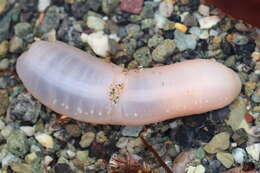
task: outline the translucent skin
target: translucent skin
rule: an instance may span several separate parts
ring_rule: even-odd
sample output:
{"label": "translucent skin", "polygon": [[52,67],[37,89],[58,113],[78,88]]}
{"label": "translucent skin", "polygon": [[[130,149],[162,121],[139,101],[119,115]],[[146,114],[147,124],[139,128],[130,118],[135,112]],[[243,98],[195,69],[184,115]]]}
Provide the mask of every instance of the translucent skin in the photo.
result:
{"label": "translucent skin", "polygon": [[111,63],[107,63],[80,50],[60,42],[54,42],[36,41],[28,51],[24,53],[18,58],[16,68],[19,76],[28,90],[42,103],[56,112],[78,120],[98,124],[138,125],[142,125],[161,121],[181,116],[196,114],[202,113],[221,108],[231,103],[239,93],[241,89],[241,83],[237,74],[230,69],[215,61],[202,59],[190,60],[179,63],[164,66],[124,72],[121,68]]}

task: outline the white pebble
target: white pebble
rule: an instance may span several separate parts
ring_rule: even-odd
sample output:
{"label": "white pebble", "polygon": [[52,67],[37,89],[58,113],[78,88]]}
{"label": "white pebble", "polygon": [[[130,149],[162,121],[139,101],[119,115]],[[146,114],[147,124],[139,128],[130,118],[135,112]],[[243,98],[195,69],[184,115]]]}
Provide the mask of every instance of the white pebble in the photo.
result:
{"label": "white pebble", "polygon": [[207,17],[203,17],[199,19],[200,28],[203,29],[207,29],[211,28],[217,24],[220,20],[221,19],[217,16],[209,16]]}
{"label": "white pebble", "polygon": [[246,158],[246,153],[244,149],[240,148],[235,148],[232,152],[232,154],[234,158],[235,161],[240,164],[243,164]]}
{"label": "white pebble", "polygon": [[260,153],[260,143],[256,143],[256,144],[251,145],[247,147],[246,146],[246,150],[248,153],[254,160],[259,161]]}
{"label": "white pebble", "polygon": [[210,8],[208,6],[201,4],[199,7],[198,11],[200,11],[198,12],[204,16],[209,16],[209,12]]}
{"label": "white pebble", "polygon": [[40,11],[44,11],[50,4],[50,0],[39,0],[38,5],[38,10]]}
{"label": "white pebble", "polygon": [[193,166],[189,166],[186,170],[187,173],[205,173],[205,169],[203,165],[199,165],[195,167]]}
{"label": "white pebble", "polygon": [[165,17],[170,17],[172,13],[174,8],[173,7],[173,3],[168,1],[163,1],[160,3],[159,10],[160,14]]}
{"label": "white pebble", "polygon": [[81,39],[83,42],[87,42],[94,52],[98,55],[104,57],[108,56],[110,49],[109,45],[108,36],[106,35],[101,31],[93,33],[92,33],[89,35],[83,34],[81,35]]}
{"label": "white pebble", "polygon": [[42,133],[44,134],[37,134],[35,137],[38,142],[43,146],[47,148],[53,148],[54,144],[53,138],[49,135],[47,134]]}
{"label": "white pebble", "polygon": [[34,127],[28,126],[21,126],[20,129],[28,136],[33,136],[35,131]]}

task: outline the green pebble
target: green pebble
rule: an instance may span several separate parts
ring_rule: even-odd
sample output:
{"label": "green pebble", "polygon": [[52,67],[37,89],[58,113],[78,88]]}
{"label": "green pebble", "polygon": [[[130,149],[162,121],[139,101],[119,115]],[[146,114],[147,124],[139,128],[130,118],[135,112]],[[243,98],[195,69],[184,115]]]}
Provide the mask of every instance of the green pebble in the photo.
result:
{"label": "green pebble", "polygon": [[5,40],[6,41],[1,42],[0,45],[0,58],[5,56],[8,52],[9,46],[9,42]]}
{"label": "green pebble", "polygon": [[152,55],[152,59],[157,62],[164,62],[168,56],[170,56],[174,51],[176,47],[175,42],[173,40],[167,39],[163,41],[162,44],[159,45],[153,50]]}
{"label": "green pebble", "polygon": [[152,60],[150,51],[148,47],[144,47],[137,49],[137,50],[134,54],[133,56],[136,61],[137,61],[140,66],[147,67],[151,64]]}
{"label": "green pebble", "polygon": [[27,138],[21,131],[15,130],[14,130],[7,139],[7,147],[9,151],[10,152],[15,155],[20,156],[18,157],[23,157],[29,150],[29,142]]}
{"label": "green pebble", "polygon": [[16,24],[14,28],[15,30],[15,35],[21,38],[26,38],[27,36],[28,35],[32,33],[32,28],[31,24],[24,22]]}
{"label": "green pebble", "polygon": [[151,36],[153,37],[149,39],[148,42],[148,47],[151,48],[155,47],[162,43],[164,39],[161,35],[155,34],[157,35]]}

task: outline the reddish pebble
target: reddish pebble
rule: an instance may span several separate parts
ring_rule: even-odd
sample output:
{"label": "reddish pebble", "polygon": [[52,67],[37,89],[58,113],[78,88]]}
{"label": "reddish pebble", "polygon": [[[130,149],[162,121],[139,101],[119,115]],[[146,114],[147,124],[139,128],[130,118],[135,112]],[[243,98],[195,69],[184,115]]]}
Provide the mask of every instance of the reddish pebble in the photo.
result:
{"label": "reddish pebble", "polygon": [[123,11],[130,13],[137,14],[141,12],[143,7],[143,1],[145,0],[121,0],[120,9]]}
{"label": "reddish pebble", "polygon": [[254,121],[254,117],[250,114],[248,113],[244,115],[244,117],[247,123],[252,123]]}

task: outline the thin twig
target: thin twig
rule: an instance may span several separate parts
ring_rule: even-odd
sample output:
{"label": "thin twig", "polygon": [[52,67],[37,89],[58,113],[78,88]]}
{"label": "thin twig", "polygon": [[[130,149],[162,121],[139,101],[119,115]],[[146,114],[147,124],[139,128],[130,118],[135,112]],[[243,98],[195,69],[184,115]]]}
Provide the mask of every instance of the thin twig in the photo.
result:
{"label": "thin twig", "polygon": [[148,149],[149,151],[153,153],[153,154],[157,160],[166,171],[168,173],[173,173],[173,172],[166,164],[159,155],[156,151],[143,137],[144,136],[140,136],[141,139],[144,144]]}

